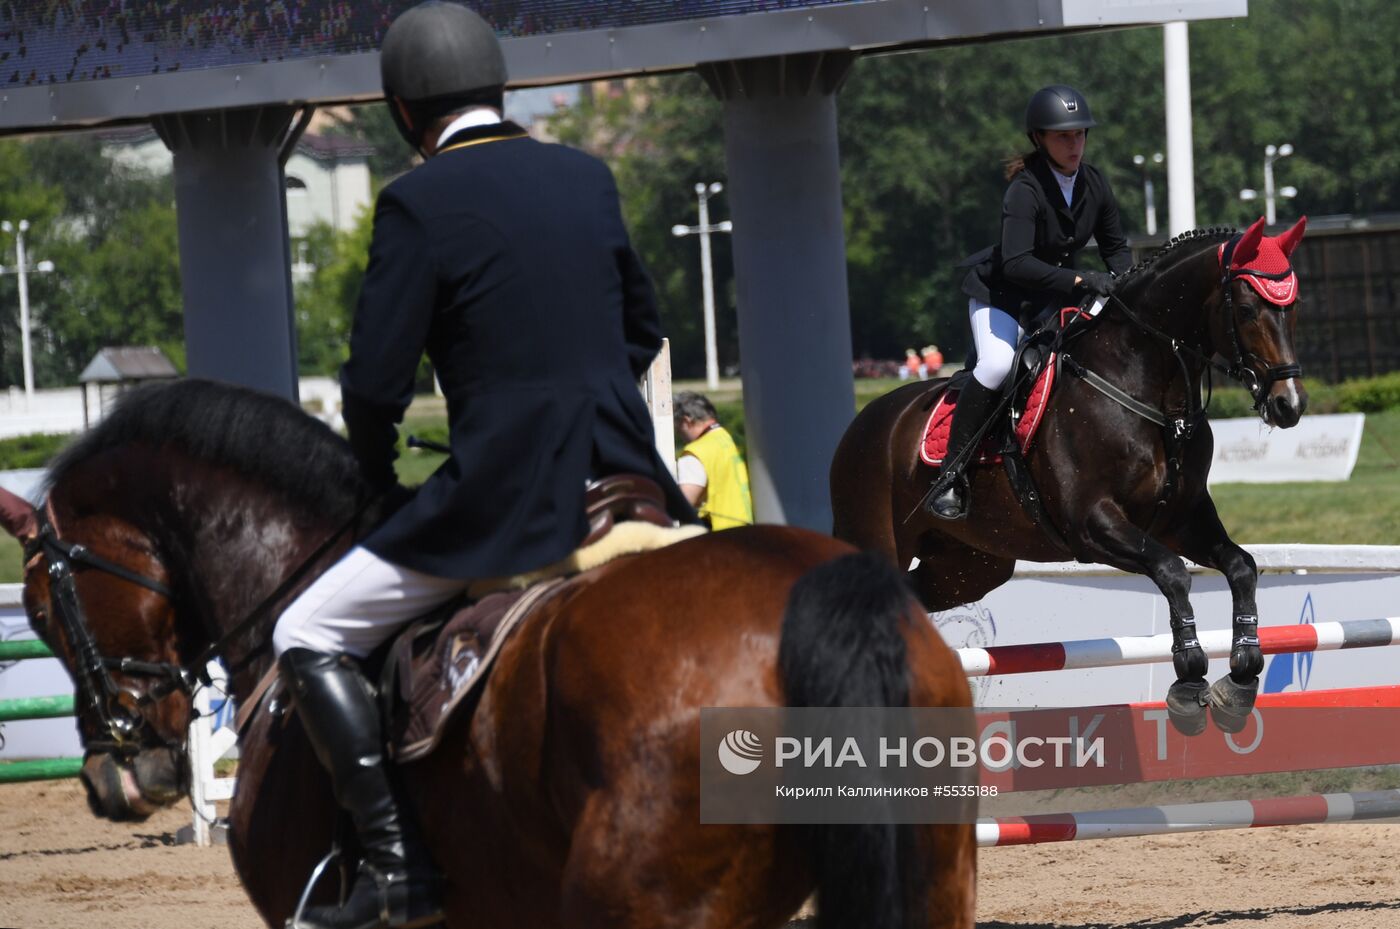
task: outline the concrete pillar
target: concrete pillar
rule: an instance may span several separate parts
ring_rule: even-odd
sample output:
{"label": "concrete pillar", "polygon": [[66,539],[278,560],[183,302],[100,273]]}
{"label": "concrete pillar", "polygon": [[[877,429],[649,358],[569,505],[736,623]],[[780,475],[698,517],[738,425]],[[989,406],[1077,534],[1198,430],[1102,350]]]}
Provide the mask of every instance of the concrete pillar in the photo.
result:
{"label": "concrete pillar", "polygon": [[292,122],[298,108],[281,106],[180,114],[153,119],[154,126],[173,153],[188,375],[243,385],[296,400],[297,396],[297,355],[285,199],[284,158],[307,121]]}
{"label": "concrete pillar", "polygon": [[829,533],[831,526],[828,474],[833,452],[854,414],[854,386],[836,118],[835,94],[855,57],[848,51],[745,60],[704,66],[700,72],[725,104],[725,133],[742,374],[751,484],[757,521],[792,524]]}

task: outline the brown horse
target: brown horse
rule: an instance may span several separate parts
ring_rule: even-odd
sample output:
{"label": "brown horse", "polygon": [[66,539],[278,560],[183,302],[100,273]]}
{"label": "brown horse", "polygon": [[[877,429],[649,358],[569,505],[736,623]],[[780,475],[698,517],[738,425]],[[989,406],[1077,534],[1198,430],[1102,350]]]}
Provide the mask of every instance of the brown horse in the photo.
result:
{"label": "brown horse", "polygon": [[[1264,237],[1262,218],[1242,235],[1226,230],[1192,231],[1177,237],[1122,278],[1109,305],[1062,347],[1060,376],[1034,443],[1021,464],[1032,480],[1018,488],[1001,468],[970,467],[972,513],[965,521],[943,521],[925,512],[920,502],[937,474],[918,454],[923,429],[946,381],[908,385],[879,398],[859,413],[838,447],[830,472],[835,536],[887,556],[902,569],[919,559],[911,575],[926,608],[937,611],[975,600],[1009,580],[1017,560],[1097,562],[1150,577],[1169,602],[1176,680],[1167,696],[1173,719],[1184,732],[1202,731],[1207,702],[1219,726],[1237,732],[1251,709],[1263,660],[1257,641],[1256,566],[1250,555],[1228,537],[1205,485],[1214,443],[1201,399],[1204,379],[1212,366],[1245,380],[1264,422],[1284,429],[1296,424],[1307,405],[1293,346],[1297,282],[1287,258],[1303,235],[1303,220],[1278,238]],[[1208,688],[1204,681],[1208,660],[1196,637],[1183,556],[1224,573],[1232,592],[1234,617],[1230,675]]]}
{"label": "brown horse", "polygon": [[[405,790],[447,879],[448,925],[504,929],[552,927],[737,929],[780,926],[815,890],[823,927],[972,927],[976,848],[971,825],[885,826],[701,825],[699,811],[700,709],[709,706],[856,705],[971,706],[960,664],[929,624],[903,578],[882,560],[812,532],[769,526],[713,534],[607,564],[519,627],[502,651],[474,712],[455,721],[434,754],[400,768]],[[0,501],[5,523],[26,548],[25,603],[31,623],[73,672],[86,758],[82,775],[94,812],[113,819],[140,818],[182,796],[189,778],[185,749],[191,686],[212,650],[230,667],[233,696],[244,703],[271,662],[266,637],[276,613],[368,523],[366,490],[345,440],[281,400],[211,383],[187,381],[132,392],[115,412],[54,462],[46,504],[35,511],[11,495]],[[292,913],[313,866],[331,846],[337,819],[329,785],[294,715],[264,701],[243,734],[229,840],[237,871],[263,920],[277,927]]]}

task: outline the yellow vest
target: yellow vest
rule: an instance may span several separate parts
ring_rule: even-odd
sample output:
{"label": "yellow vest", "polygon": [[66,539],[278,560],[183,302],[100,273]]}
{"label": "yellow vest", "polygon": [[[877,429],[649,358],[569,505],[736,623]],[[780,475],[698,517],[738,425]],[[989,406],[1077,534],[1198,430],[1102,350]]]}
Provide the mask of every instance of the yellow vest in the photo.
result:
{"label": "yellow vest", "polygon": [[699,508],[700,516],[709,518],[712,528],[718,530],[753,524],[754,520],[747,467],[730,434],[722,427],[716,426],[685,446],[681,453],[692,455],[699,460],[705,470],[707,481],[705,496]]}

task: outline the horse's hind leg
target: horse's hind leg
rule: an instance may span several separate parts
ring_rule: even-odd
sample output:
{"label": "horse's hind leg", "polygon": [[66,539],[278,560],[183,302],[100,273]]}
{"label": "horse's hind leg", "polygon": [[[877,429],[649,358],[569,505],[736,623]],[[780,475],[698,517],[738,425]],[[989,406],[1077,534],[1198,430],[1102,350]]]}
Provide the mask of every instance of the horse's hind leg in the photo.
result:
{"label": "horse's hind leg", "polygon": [[1187,735],[1199,734],[1207,724],[1208,686],[1205,681],[1209,660],[1197,637],[1194,616],[1189,597],[1191,578],[1182,560],[1164,545],[1130,522],[1118,503],[1102,499],[1082,516],[1083,521],[1069,537],[1080,539],[1075,554],[1082,561],[1091,560],[1150,577],[1168,601],[1171,631],[1173,636],[1172,654],[1177,679],[1169,689],[1166,700],[1169,717],[1177,729]]}
{"label": "horse's hind leg", "polygon": [[1205,495],[1192,510],[1190,520],[1169,539],[1177,551],[1199,564],[1222,571],[1230,588],[1233,602],[1232,639],[1229,675],[1218,680],[1210,689],[1211,714],[1218,727],[1227,732],[1240,732],[1246,725],[1254,704],[1264,660],[1258,637],[1258,614],[1256,602],[1258,571],[1254,558],[1228,537],[1210,497]]}
{"label": "horse's hind leg", "polygon": [[[803,850],[791,828],[762,825],[701,825],[698,814],[699,793],[670,788],[663,768],[639,765],[634,782],[593,793],[573,831],[564,876],[560,925],[575,929],[778,929],[797,911],[813,886]],[[699,768],[697,758],[683,763]]]}

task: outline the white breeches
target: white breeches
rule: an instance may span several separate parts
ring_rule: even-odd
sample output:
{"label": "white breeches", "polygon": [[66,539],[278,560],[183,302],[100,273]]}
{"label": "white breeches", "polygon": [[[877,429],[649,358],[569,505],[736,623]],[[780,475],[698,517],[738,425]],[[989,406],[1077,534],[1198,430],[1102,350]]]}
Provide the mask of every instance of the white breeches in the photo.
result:
{"label": "white breeches", "polygon": [[364,658],[406,623],[417,618],[466,589],[468,581],[440,578],[387,562],[358,545],[310,585],[280,616],[273,634],[274,652],[279,656],[289,648],[299,647],[330,655],[345,653],[357,658]]}
{"label": "white breeches", "polygon": [[981,385],[990,389],[999,389],[1013,365],[1016,348],[1024,334],[1016,319],[1009,313],[974,298],[969,301],[969,313],[976,352],[976,365],[972,374]]}

